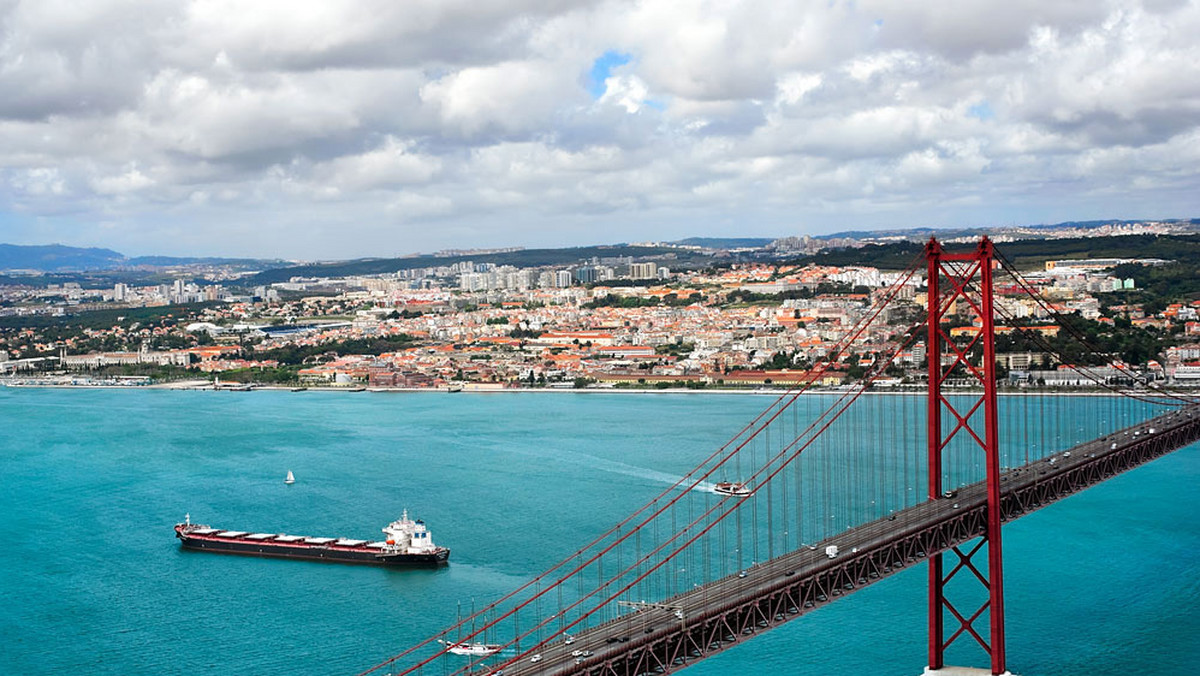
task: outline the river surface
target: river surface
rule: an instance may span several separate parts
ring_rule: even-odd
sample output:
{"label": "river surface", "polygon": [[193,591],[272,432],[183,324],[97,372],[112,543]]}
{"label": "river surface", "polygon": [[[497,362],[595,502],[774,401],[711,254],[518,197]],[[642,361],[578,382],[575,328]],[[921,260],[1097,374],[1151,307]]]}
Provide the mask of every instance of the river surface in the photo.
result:
{"label": "river surface", "polygon": [[[204,392],[0,388],[0,674],[353,674],[452,622],[459,610],[497,598],[555,562],[650,498],[731,436],[769,403],[767,397],[699,394]],[[1194,445],[1005,526],[1009,669],[1018,675],[1189,676],[1200,672],[1200,448]],[[685,674],[919,675],[925,662],[925,566],[906,571],[689,668]],[[452,564],[441,570],[398,570],[186,552],[179,548],[171,527],[185,517],[228,529],[370,538],[405,509],[428,523],[436,543],[452,547]],[[281,481],[289,469],[298,479],[291,487]],[[1087,416],[1087,398],[1078,398],[1079,416]]]}

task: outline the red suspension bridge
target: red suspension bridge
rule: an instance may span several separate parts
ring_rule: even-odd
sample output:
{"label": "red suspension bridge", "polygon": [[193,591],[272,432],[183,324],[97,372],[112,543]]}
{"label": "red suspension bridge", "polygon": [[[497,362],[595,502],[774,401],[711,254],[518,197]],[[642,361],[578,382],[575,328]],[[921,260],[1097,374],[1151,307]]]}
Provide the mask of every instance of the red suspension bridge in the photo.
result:
{"label": "red suspension bridge", "polygon": [[[813,384],[849,355],[871,348],[878,355],[861,381],[832,393],[805,386],[788,391],[678,482],[570,555],[502,598],[362,673],[367,674],[466,674],[630,676],[672,672],[913,566],[925,567],[928,577],[928,672],[949,674],[946,653],[975,659],[982,673],[1006,674],[1002,524],[1200,439],[1200,398],[1161,386],[1091,345],[1070,317],[1063,317],[985,238],[972,251],[950,253],[933,239],[894,284],[873,294],[874,303],[811,370]],[[995,344],[999,331],[1060,362],[1092,390],[1066,407],[1064,395],[1038,387],[1001,395]],[[926,365],[921,389],[880,394],[870,391],[899,360],[916,358]],[[1077,341],[1072,357],[1024,318],[1030,308]],[[901,308],[915,300],[925,309],[905,325]],[[1003,277],[1004,296],[996,296],[997,276]]]}

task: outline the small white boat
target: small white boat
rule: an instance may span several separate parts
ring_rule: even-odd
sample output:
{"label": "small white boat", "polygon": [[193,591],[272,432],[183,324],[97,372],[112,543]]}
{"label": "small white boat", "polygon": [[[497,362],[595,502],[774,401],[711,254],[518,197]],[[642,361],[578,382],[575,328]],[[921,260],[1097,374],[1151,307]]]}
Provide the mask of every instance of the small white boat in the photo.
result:
{"label": "small white boat", "polygon": [[503,646],[492,644],[462,642],[456,643],[452,643],[442,640],[437,641],[448,647],[445,651],[456,655],[473,656],[485,656],[494,654],[500,651]]}
{"label": "small white boat", "polygon": [[290,485],[295,483],[295,478],[293,472],[289,470],[283,483]]}
{"label": "small white boat", "polygon": [[752,489],[747,486],[745,482],[718,482],[714,485],[713,492],[721,495],[738,496],[746,496],[752,494]]}

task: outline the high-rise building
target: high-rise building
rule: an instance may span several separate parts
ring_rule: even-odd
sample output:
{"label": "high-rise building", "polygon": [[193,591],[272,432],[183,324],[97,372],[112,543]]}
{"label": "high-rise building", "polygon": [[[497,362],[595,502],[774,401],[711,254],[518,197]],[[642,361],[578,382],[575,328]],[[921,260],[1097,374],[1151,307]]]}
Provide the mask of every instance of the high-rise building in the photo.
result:
{"label": "high-rise building", "polygon": [[588,284],[598,282],[598,270],[594,267],[586,266],[575,269],[575,279],[582,284]]}
{"label": "high-rise building", "polygon": [[484,273],[465,273],[460,276],[459,286],[462,290],[469,291],[479,291],[489,289],[489,275]]}
{"label": "high-rise building", "polygon": [[656,263],[650,262],[646,263],[633,263],[629,265],[630,273],[631,279],[655,279],[658,274],[658,267]]}

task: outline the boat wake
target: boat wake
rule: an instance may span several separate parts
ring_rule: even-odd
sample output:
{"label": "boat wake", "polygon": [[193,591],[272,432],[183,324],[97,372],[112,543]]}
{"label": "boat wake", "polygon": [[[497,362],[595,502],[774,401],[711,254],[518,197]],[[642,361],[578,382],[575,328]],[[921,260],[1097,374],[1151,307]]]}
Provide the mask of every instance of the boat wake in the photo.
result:
{"label": "boat wake", "polygon": [[[602,471],[669,485],[674,485],[683,481],[683,476],[655,470],[573,451],[556,449],[552,452],[533,451],[526,448],[519,449],[506,446],[503,450],[522,455],[526,455],[584,466],[590,469]],[[701,481],[690,490],[713,494],[717,486],[714,482]]]}
{"label": "boat wake", "polygon": [[[674,485],[683,480],[682,476],[645,468],[617,461],[608,460],[578,453],[567,453],[566,455],[574,456],[593,469],[629,476],[669,485]],[[709,482],[700,482],[690,490],[712,493],[716,485]]]}

